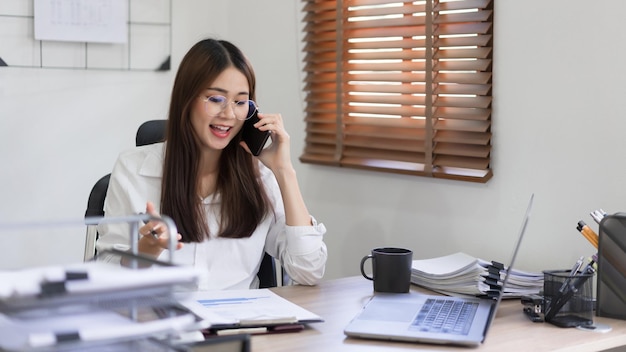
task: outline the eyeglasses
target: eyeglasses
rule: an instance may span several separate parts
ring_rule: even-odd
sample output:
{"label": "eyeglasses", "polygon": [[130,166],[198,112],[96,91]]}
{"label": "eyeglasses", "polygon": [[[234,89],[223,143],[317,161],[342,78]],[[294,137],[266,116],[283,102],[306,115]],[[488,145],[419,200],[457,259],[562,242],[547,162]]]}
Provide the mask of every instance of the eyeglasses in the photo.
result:
{"label": "eyeglasses", "polygon": [[[259,109],[253,100],[235,100],[229,103],[231,103],[232,110],[235,116],[239,120],[246,120],[252,117],[252,115]],[[229,102],[226,97],[219,95],[212,95],[210,96],[201,98],[204,103],[206,113],[210,116],[216,116],[223,112],[228,106]]]}

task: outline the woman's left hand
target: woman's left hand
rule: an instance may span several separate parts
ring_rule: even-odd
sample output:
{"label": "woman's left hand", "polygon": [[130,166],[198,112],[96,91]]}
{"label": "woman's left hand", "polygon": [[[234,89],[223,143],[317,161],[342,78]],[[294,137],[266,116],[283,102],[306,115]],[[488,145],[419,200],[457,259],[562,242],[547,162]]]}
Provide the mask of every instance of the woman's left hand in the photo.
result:
{"label": "woman's left hand", "polygon": [[[258,128],[261,131],[270,131],[271,144],[269,146],[262,150],[258,157],[263,164],[272,170],[275,171],[288,167],[292,167],[290,153],[290,137],[284,127],[283,120],[281,114],[267,113],[258,113],[259,120],[254,126]],[[239,144],[250,153],[250,151],[243,141]]]}

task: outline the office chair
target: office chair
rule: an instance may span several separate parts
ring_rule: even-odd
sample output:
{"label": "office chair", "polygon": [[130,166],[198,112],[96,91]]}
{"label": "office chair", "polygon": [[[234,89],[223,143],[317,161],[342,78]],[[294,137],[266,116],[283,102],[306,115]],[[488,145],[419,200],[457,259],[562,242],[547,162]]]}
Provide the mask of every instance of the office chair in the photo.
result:
{"label": "office chair", "polygon": [[[104,216],[104,203],[110,179],[109,173],[98,180],[91,190],[88,200],[85,217],[99,217]],[[150,120],[141,124],[138,129],[136,136],[136,146],[140,146],[160,142],[165,139],[165,132],[167,120]],[[258,273],[259,283],[259,288],[267,288],[282,285],[282,270],[273,257],[265,253]],[[97,231],[97,225],[87,225],[84,260],[88,261],[94,258],[96,252],[95,245],[98,236]]]}

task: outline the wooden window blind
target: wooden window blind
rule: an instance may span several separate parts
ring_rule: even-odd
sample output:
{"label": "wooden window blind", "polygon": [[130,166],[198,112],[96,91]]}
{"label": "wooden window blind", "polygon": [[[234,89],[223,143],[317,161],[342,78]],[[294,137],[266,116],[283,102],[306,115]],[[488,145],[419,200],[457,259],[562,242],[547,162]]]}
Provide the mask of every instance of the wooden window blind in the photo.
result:
{"label": "wooden window blind", "polygon": [[362,0],[304,0],[304,60],[306,103],[306,134],[305,149],[299,160],[303,162],[485,183],[493,176],[490,166],[491,138],[493,0],[408,1]]}

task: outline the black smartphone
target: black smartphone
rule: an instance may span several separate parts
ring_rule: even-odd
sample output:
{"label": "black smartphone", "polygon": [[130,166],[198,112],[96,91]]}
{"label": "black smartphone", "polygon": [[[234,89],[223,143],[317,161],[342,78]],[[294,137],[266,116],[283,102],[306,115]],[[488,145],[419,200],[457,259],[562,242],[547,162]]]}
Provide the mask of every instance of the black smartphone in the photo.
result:
{"label": "black smartphone", "polygon": [[242,140],[246,142],[251,152],[254,156],[258,156],[263,149],[267,141],[270,136],[270,131],[261,131],[253,126],[259,119],[257,113],[259,111],[255,111],[250,118],[245,121],[243,127],[242,136]]}

